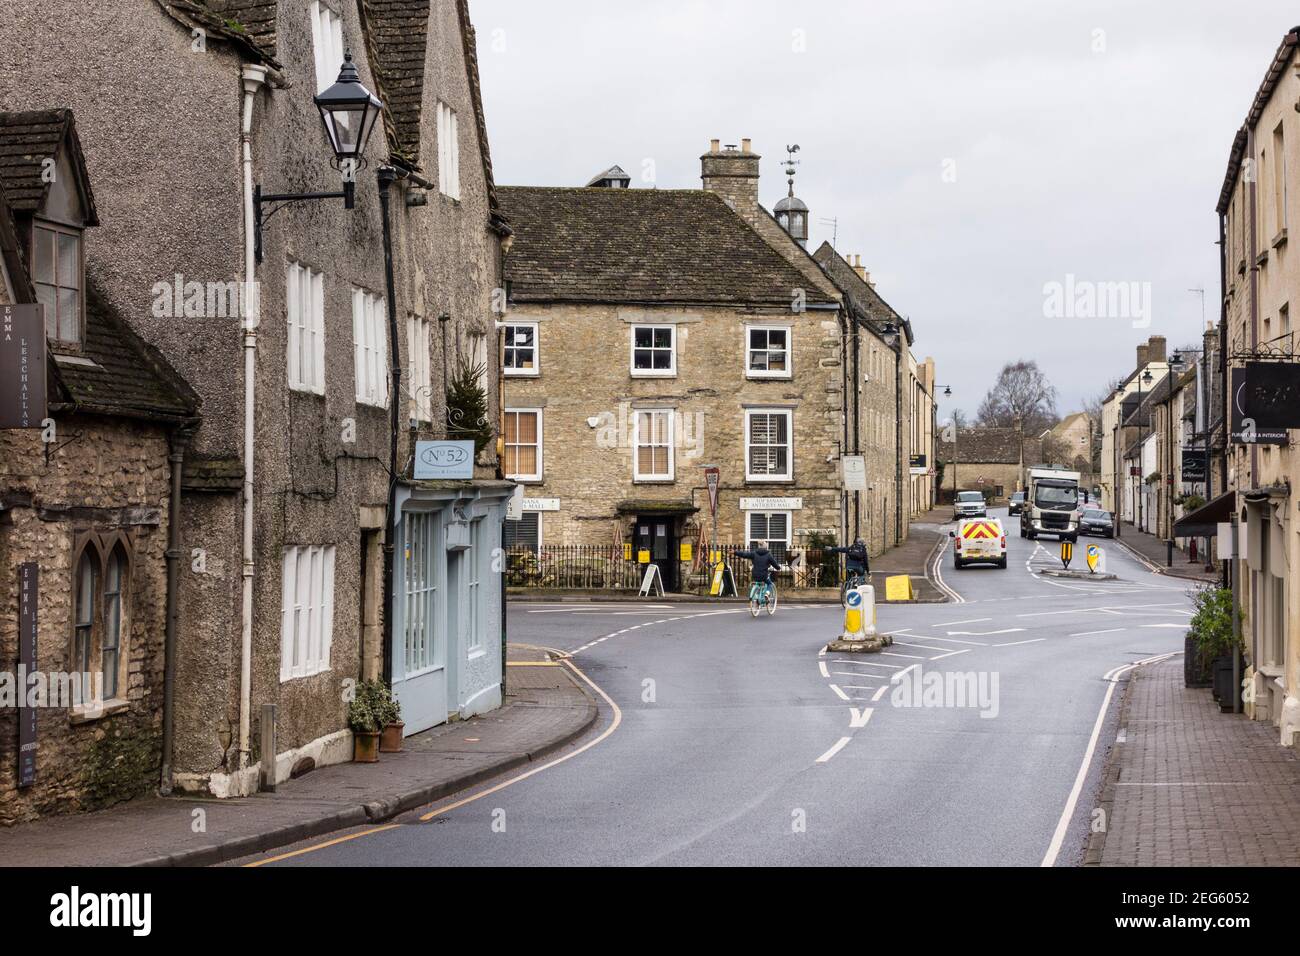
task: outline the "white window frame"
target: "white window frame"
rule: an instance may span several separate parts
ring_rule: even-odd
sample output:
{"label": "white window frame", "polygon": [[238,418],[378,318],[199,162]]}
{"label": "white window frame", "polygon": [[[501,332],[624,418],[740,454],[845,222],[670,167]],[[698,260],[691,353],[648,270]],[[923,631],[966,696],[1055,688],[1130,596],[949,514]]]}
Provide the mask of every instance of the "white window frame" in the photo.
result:
{"label": "white window frame", "polygon": [[[542,482],[544,473],[543,451],[544,447],[544,410],[539,407],[511,407],[504,410],[504,415],[519,414],[535,414],[537,423],[537,439],[536,443],[537,451],[537,470],[534,474],[514,473],[507,473],[506,478],[522,482]],[[503,452],[507,458],[510,445],[506,444],[503,424]],[[514,447],[521,447],[524,443],[514,442]]]}
{"label": "white window frame", "polygon": [[[632,454],[633,473],[634,481],[641,482],[659,482],[666,483],[675,481],[675,422],[676,416],[674,408],[634,408]],[[639,452],[642,446],[641,435],[641,415],[664,415],[667,419],[667,474],[642,473],[639,466],[640,461]],[[647,442],[645,446],[650,447],[652,443]]]}
{"label": "white window frame", "polygon": [[468,557],[466,591],[467,595],[468,621],[467,659],[472,660],[482,656],[486,653],[483,640],[482,627],[484,619],[480,606],[483,593],[481,580],[482,570],[481,564],[485,558],[484,537],[486,528],[485,519],[480,518],[470,521],[470,538],[471,546]]}
{"label": "white window frame", "polygon": [[310,11],[316,78],[316,93],[318,94],[333,84],[337,79],[345,54],[342,30],[342,16],[324,3],[314,0],[310,5]]}
{"label": "white window frame", "polygon": [[[677,372],[676,353],[677,344],[676,325],[668,324],[660,324],[638,323],[630,326],[629,345],[629,367],[631,376],[635,377],[656,378],[676,377]],[[638,330],[651,329],[652,339],[655,330],[666,329],[670,331],[671,345],[669,349],[670,359],[670,366],[666,369],[636,369],[635,354],[637,350],[636,335]],[[650,349],[653,362],[653,353],[664,349],[651,345]]]}
{"label": "white window frame", "polygon": [[[753,379],[792,379],[792,329],[791,325],[773,324],[751,324],[745,326],[743,332],[743,350],[745,377]],[[768,333],[775,331],[785,332],[786,344],[785,348],[786,368],[782,371],[775,371],[751,368],[751,354],[756,351],[773,352],[771,348],[756,350],[751,347],[750,336],[753,331],[762,331]]]}
{"label": "white window frame", "polygon": [[[503,374],[508,377],[535,377],[540,375],[540,359],[539,322],[508,322],[503,324],[504,328],[503,339],[502,364]],[[533,363],[531,368],[520,368],[507,364],[506,358],[511,349],[521,348],[511,344],[509,339],[514,329],[532,329],[532,339]]]}
{"label": "white window frame", "polygon": [[445,102],[438,101],[436,111],[437,119],[438,171],[440,192],[454,200],[460,200],[460,182],[458,120],[457,112]]}
{"label": "white window frame", "polygon": [[402,639],[404,649],[403,676],[407,679],[440,667],[437,642],[438,631],[437,616],[440,611],[438,550],[442,537],[441,523],[436,512],[410,511],[402,515],[403,565],[402,597],[404,614]]}
{"label": "white window frame", "polygon": [[[324,311],[323,274],[297,262],[290,262],[287,273],[286,313],[288,333],[287,338],[287,376],[290,389],[323,395],[325,391],[324,360]],[[304,361],[309,361],[311,366],[304,368]]]}
{"label": "white window frame", "polygon": [[431,335],[431,321],[425,316],[409,312],[407,324],[408,370],[409,419],[419,423],[432,423]]}
{"label": "white window frame", "polygon": [[282,654],[280,676],[282,682],[329,671],[332,640],[334,574],[336,550],[334,545],[285,546],[282,555]]}
{"label": "white window frame", "polygon": [[388,353],[386,303],[382,297],[366,289],[352,287],[352,300],[356,393],[356,401],[361,404],[387,408],[388,403]]}
{"label": "white window frame", "polygon": [[[753,408],[745,410],[744,423],[744,441],[746,480],[752,482],[776,482],[792,480],[794,464],[794,443],[793,410],[786,408]],[[752,466],[751,420],[757,415],[780,415],[786,418],[787,440],[785,446],[787,450],[787,468],[784,474],[762,474],[754,472]]]}
{"label": "white window frame", "polygon": [[[764,540],[768,542],[769,550],[772,550],[771,545],[773,540],[780,540],[783,546],[782,552],[787,556],[792,546],[792,531],[793,512],[786,510],[759,510],[755,511],[747,511],[745,524],[746,536],[746,548],[752,547],[753,542],[757,540]],[[773,539],[770,535],[770,530],[764,535],[756,535],[752,526],[753,518],[757,515],[765,516],[769,530],[771,517],[780,515],[785,517],[786,529],[786,537],[782,539]]]}
{"label": "white window frame", "polygon": [[[37,294],[37,301],[45,305],[46,337],[53,342],[70,345],[81,345],[84,341],[86,299],[83,231],[77,228],[37,218],[33,220],[29,261],[32,283]],[[64,290],[75,291],[77,301],[73,335],[69,338],[61,334],[64,324],[60,311],[59,293]],[[59,244],[66,239],[70,239],[76,243],[76,260],[72,276],[65,276],[60,269]],[[40,270],[43,260],[37,249],[43,245],[50,251],[49,269],[50,281],[42,280]],[[43,234],[48,236],[48,242],[42,243]],[[52,304],[43,302],[47,298],[52,299]]]}

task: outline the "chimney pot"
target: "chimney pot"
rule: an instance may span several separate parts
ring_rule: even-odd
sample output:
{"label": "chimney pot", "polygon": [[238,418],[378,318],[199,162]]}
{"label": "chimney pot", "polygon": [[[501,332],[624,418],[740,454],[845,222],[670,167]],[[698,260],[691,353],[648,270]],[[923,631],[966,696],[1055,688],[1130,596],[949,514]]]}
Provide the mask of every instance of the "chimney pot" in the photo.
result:
{"label": "chimney pot", "polygon": [[742,151],[747,153],[751,151],[751,138],[743,138],[741,147]]}
{"label": "chimney pot", "polygon": [[716,154],[720,152],[721,144],[720,139],[710,139],[710,153]]}

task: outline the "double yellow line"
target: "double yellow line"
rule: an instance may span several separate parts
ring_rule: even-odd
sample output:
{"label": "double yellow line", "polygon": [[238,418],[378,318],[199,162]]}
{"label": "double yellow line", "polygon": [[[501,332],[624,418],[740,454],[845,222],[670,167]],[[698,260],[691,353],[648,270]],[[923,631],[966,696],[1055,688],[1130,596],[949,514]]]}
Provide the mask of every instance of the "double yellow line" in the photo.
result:
{"label": "double yellow line", "polygon": [[[609,726],[598,736],[580,747],[537,767],[509,778],[486,789],[429,812],[420,817],[421,822],[428,822],[436,817],[474,802],[569,760],[594,747],[614,733],[621,724],[622,712],[613,699],[574,664],[568,655],[558,650],[541,648],[561,656],[555,662],[520,662],[525,663],[550,663],[565,666],[601,697],[611,709],[613,718]],[[295,850],[245,864],[245,868],[254,868],[282,861],[402,827],[404,824],[388,823]]]}

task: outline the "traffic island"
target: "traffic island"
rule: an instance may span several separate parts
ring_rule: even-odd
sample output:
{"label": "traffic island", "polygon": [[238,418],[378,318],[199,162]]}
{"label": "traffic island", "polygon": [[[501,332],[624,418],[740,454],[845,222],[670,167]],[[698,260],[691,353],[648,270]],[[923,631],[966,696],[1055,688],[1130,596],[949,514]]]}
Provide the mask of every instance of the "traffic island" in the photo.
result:
{"label": "traffic island", "polygon": [[1106,572],[1094,572],[1090,571],[1052,568],[1039,570],[1041,574],[1053,577],[1097,581],[1111,581],[1120,579],[1117,574]]}
{"label": "traffic island", "polygon": [[876,634],[864,638],[851,640],[839,639],[829,642],[826,646],[827,652],[844,653],[878,653],[885,647],[893,644],[893,636],[886,634]]}

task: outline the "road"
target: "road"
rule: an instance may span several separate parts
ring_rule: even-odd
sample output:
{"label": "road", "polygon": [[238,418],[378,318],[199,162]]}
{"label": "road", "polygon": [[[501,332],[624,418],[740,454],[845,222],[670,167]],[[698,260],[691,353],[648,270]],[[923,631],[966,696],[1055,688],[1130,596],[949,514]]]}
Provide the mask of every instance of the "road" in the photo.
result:
{"label": "road", "polygon": [[[601,723],[552,766],[500,788],[511,776],[398,819],[402,825],[339,842],[319,840],[253,859],[268,865],[799,865],[1069,865],[1078,861],[1089,823],[1102,758],[1117,729],[1098,715],[1118,697],[1107,674],[1133,662],[1180,650],[1191,606],[1189,582],[1152,574],[1114,543],[1099,540],[1117,582],[1051,579],[1037,570],[1059,566],[1056,541],[1025,541],[1009,534],[1009,568],[977,567],[954,571],[948,551],[939,563],[943,579],[961,600],[955,604],[883,606],[878,623],[896,638],[885,654],[864,656],[818,653],[840,628],[839,608],[800,605],[789,595],[773,618],[751,619],[745,608],[707,605],[512,605],[511,639],[571,652],[574,663],[606,697]],[[975,691],[960,701],[957,686]],[[1084,563],[1081,541],[1074,566]]]}

